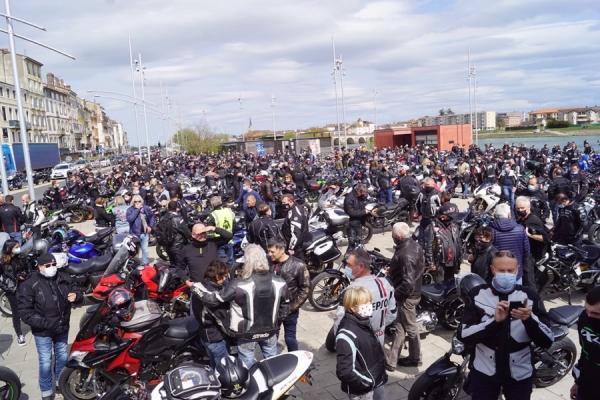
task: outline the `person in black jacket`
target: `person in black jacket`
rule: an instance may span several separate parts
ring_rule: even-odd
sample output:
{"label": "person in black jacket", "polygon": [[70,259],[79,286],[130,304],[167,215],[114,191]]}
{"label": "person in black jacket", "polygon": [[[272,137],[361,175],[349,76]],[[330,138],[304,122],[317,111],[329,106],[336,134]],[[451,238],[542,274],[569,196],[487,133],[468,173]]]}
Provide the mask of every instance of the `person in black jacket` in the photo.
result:
{"label": "person in black jacket", "polygon": [[105,210],[106,203],[106,199],[102,197],[98,197],[95,201],[94,213],[95,223],[96,227],[113,227],[115,224],[115,214],[109,213]]}
{"label": "person in black jacket", "polygon": [[[229,306],[226,302],[213,307],[205,306],[196,296],[192,296],[192,303],[193,314],[200,324],[199,335],[209,357],[209,367],[214,370],[223,357],[229,356],[226,338],[222,326],[222,321],[226,321]],[[209,263],[202,281],[205,288],[211,292],[219,292],[229,273],[229,267],[225,262],[214,260]]]}
{"label": "person in black jacket", "polygon": [[[233,237],[232,233],[224,229],[206,225],[202,223],[198,223],[192,227],[191,238],[191,242],[182,248],[179,260],[177,266],[181,272],[185,271],[188,285],[197,282],[201,282],[204,278],[204,274],[210,262],[219,257],[218,252],[220,245],[228,243]],[[219,237],[214,238],[207,235],[208,231],[217,233]]]}
{"label": "person in black jacket", "polygon": [[12,319],[13,327],[17,336],[17,344],[20,346],[25,346],[25,341],[21,327],[21,321],[18,310],[17,290],[19,286],[29,275],[29,271],[25,262],[22,258],[20,244],[15,240],[9,239],[3,244],[1,257],[0,274],[3,278],[4,285],[0,285],[0,289],[3,290],[12,310]]}
{"label": "person in black jacket", "polygon": [[550,210],[548,201],[548,197],[544,191],[539,186],[537,177],[531,176],[529,179],[527,189],[518,194],[521,196],[526,196],[530,197],[531,208],[531,212],[538,217],[545,223],[545,222],[550,215]]}
{"label": "person in black jacket", "polygon": [[305,238],[308,233],[308,217],[305,213],[305,209],[301,205],[296,203],[294,198],[291,194],[287,194],[282,197],[282,203],[286,212],[284,222],[282,228],[282,233],[287,243],[288,253],[304,261],[304,251],[302,247]]}
{"label": "person in black jacket", "polygon": [[39,271],[34,273],[19,286],[18,293],[18,311],[23,322],[29,325],[33,334],[38,352],[39,370],[39,384],[42,394],[42,400],[54,400],[54,389],[52,373],[53,351],[55,360],[54,371],[54,379],[57,381],[60,374],[66,363],[68,354],[68,346],[67,342],[72,304],[82,304],[83,296],[79,288],[72,280],[69,274],[57,271],[56,261],[52,253],[43,253],[37,260]]}
{"label": "person in black jacket", "polygon": [[488,226],[480,226],[475,229],[473,236],[475,240],[474,247],[474,253],[469,256],[468,260],[471,264],[471,272],[480,276],[485,282],[491,282],[493,275],[490,270],[490,266],[494,257],[498,250],[493,244],[494,234],[492,229]]}
{"label": "person in black jacket", "polygon": [[392,186],[392,175],[387,164],[382,164],[381,168],[376,177],[376,184],[379,189],[379,195],[382,201],[386,203],[391,203],[393,199]]}
{"label": "person in black jacket", "polygon": [[286,281],[289,304],[289,314],[284,318],[282,322],[284,329],[284,337],[288,351],[295,351],[299,349],[296,334],[300,307],[305,303],[308,298],[311,282],[308,270],[305,263],[301,260],[293,256],[286,254],[286,242],[282,238],[274,237],[268,241],[268,254],[273,264],[273,268],[272,272],[276,275],[280,276]]}
{"label": "person in black jacket", "polygon": [[458,213],[458,207],[452,203],[447,203],[439,208],[437,212],[437,217],[427,227],[422,233],[423,247],[425,254],[425,263],[435,272],[435,278],[436,282],[446,281],[454,279],[454,275],[459,271],[462,258],[462,243],[460,237],[460,232],[454,221]]}
{"label": "person in black jacket", "polygon": [[273,182],[274,178],[273,174],[269,174],[264,182],[261,183],[259,193],[262,199],[268,204],[271,209],[271,218],[274,219],[276,212],[276,207],[274,194],[273,189]]}
{"label": "person in black jacket", "polygon": [[247,239],[249,243],[260,245],[266,253],[268,251],[268,241],[272,238],[283,238],[279,225],[272,220],[271,209],[268,204],[260,204],[257,208],[260,217],[252,222],[248,225]]}
{"label": "person in black jacket", "polygon": [[[170,201],[167,207],[167,211],[163,217],[164,218],[169,219],[172,227],[173,236],[173,240],[165,249],[168,256],[170,264],[176,266],[180,265],[183,247],[192,239],[190,231],[181,215],[178,202],[174,201]],[[184,271],[180,269],[180,276],[184,277]]]}
{"label": "person in black jacket", "polygon": [[[386,370],[394,371],[397,363],[402,366],[418,366],[422,365],[419,327],[416,320],[416,308],[420,302],[423,272],[425,267],[424,253],[422,247],[410,237],[409,227],[405,222],[395,223],[392,229],[392,235],[395,245],[394,255],[390,263],[389,274],[394,287],[394,293],[398,312],[393,327],[396,328],[392,336],[392,344],[390,350],[386,356]],[[408,343],[408,357],[398,359],[404,342]]]}
{"label": "person in black jacket", "polygon": [[590,400],[598,398],[598,387],[597,380],[600,375],[600,287],[596,286],[587,293],[585,300],[585,309],[580,315],[577,324],[577,331],[579,334],[579,342],[582,349],[580,357],[574,366],[572,372],[575,382],[570,391],[570,398],[580,400]]}
{"label": "person in black jacket", "polygon": [[350,242],[356,238],[361,238],[362,225],[365,225],[368,215],[376,215],[375,211],[367,212],[365,208],[365,203],[368,192],[366,184],[358,184],[354,189],[345,196],[344,203],[344,212],[349,215],[350,219],[347,231],[347,235]]}
{"label": "person in black jacket", "polygon": [[557,220],[550,232],[550,237],[554,242],[565,245],[570,244],[576,245],[581,243],[584,231],[587,224],[587,214],[583,205],[571,202],[566,194],[558,194],[555,199],[558,210]]}
{"label": "person in black jacket", "polygon": [[384,386],[388,379],[385,369],[385,357],[384,352],[368,320],[373,313],[372,297],[370,291],[363,287],[350,287],[345,289],[343,302],[345,314],[339,325],[336,336],[336,350],[337,356],[336,375],[341,382],[341,389],[351,399],[385,399],[385,390]]}
{"label": "person in black jacket", "polygon": [[575,163],[570,166],[570,173],[568,177],[570,180],[571,187],[570,192],[570,196],[571,200],[575,202],[580,203],[584,200],[587,194],[589,189],[588,180],[586,176],[579,171],[579,166]]}
{"label": "person in black jacket", "polygon": [[550,202],[552,203],[551,206],[552,215],[554,225],[557,221],[558,211],[555,201],[554,201],[557,195],[562,194],[569,196],[571,184],[569,180],[563,177],[563,170],[559,167],[553,170],[552,174],[553,178],[549,186],[548,191],[548,197]]}
{"label": "person in black jacket", "polygon": [[26,218],[19,207],[17,207],[12,203],[15,198],[11,195],[4,196],[0,194],[0,230],[6,233],[20,244],[22,243],[22,235],[20,229],[21,224],[26,223]]}

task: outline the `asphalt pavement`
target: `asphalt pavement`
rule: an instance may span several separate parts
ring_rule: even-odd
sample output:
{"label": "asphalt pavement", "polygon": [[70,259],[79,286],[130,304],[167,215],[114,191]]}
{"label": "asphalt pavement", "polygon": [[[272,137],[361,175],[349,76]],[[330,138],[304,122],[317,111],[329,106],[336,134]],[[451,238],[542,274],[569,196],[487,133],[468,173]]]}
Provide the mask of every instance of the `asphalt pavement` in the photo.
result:
{"label": "asphalt pavement", "polygon": [[[291,393],[305,400],[312,400],[346,399],[347,395],[341,391],[339,381],[335,375],[336,363],[336,355],[328,352],[324,346],[326,336],[333,323],[334,312],[316,312],[307,301],[300,312],[297,335],[300,349],[313,352],[315,369],[312,374],[314,378],[313,386],[299,382]],[[0,362],[16,372],[24,385],[22,399],[39,398],[40,394],[37,381],[38,373],[37,355],[34,342],[28,326],[22,324],[25,334],[26,346],[18,347],[10,319],[0,315],[0,352],[5,357]],[[406,399],[410,388],[417,378],[430,365],[450,348],[450,342],[454,332],[438,326],[436,330],[422,338],[423,367],[398,367],[396,371],[389,374],[389,380],[386,386],[387,400]],[[549,388],[534,390],[532,400],[555,400],[569,398],[569,390],[573,383],[573,378],[569,375]],[[389,231],[381,233],[377,230],[367,248],[378,247],[384,255],[391,256],[393,252],[393,242]],[[71,318],[71,328],[69,336],[69,343],[73,342],[80,319],[86,307],[80,307],[73,310]],[[543,299],[547,309],[566,304],[566,295]],[[87,233],[95,231],[91,220],[73,226]],[[584,294],[576,291],[573,295],[573,304],[583,305]],[[580,350],[576,330],[571,329],[569,335]],[[465,210],[467,206],[465,200],[455,199],[460,209]],[[286,351],[282,334],[279,341],[280,351]],[[150,247],[151,262],[156,259],[155,248]],[[462,359],[453,355],[452,360],[460,363]],[[463,265],[463,270],[469,271],[468,265]],[[464,393],[460,398],[470,399]]]}

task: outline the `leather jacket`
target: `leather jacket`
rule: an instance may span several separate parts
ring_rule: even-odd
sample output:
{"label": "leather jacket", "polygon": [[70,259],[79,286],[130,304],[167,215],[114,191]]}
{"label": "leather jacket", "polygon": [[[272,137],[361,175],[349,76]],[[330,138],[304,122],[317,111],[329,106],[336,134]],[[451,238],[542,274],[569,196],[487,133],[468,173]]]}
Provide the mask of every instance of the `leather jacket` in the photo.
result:
{"label": "leather jacket", "polygon": [[425,261],[423,248],[416,242],[410,238],[400,240],[396,246],[394,255],[391,260],[389,273],[394,287],[396,301],[400,301],[406,299],[419,299],[421,296],[422,278],[425,267]]}
{"label": "leather jacket", "polygon": [[183,248],[191,239],[191,233],[184,220],[182,216],[177,213],[169,212],[170,216],[167,218],[170,218],[173,229],[174,235],[174,239],[170,246],[169,245],[169,250],[179,250]]}
{"label": "leather jacket", "polygon": [[262,182],[260,188],[260,195],[265,202],[273,202],[275,201],[272,184],[270,181],[266,180],[266,181]]}
{"label": "leather jacket", "polygon": [[301,260],[291,255],[287,260],[282,263],[275,263],[273,269],[275,274],[282,277],[286,282],[288,290],[288,297],[290,304],[289,314],[296,312],[304,303],[308,298],[311,282],[308,270],[305,263]]}

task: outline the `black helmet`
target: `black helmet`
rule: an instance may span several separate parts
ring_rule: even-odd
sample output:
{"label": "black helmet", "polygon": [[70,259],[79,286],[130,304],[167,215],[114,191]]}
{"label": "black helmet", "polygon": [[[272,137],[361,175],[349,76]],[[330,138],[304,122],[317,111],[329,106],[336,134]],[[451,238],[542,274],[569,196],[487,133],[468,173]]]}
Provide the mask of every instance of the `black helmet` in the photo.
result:
{"label": "black helmet", "polygon": [[221,359],[220,363],[215,367],[218,374],[218,378],[221,384],[221,394],[227,398],[234,398],[243,394],[247,389],[250,380],[249,371],[243,362],[239,359],[232,356],[228,356]]}
{"label": "black helmet", "polygon": [[136,257],[141,247],[141,242],[138,236],[130,235],[123,240],[122,246],[126,247],[128,250],[131,257]]}
{"label": "black helmet", "polygon": [[135,313],[135,303],[133,298],[129,290],[122,288],[117,288],[110,293],[108,299],[108,304],[111,312],[115,315],[122,321],[130,321],[133,317]]}
{"label": "black helmet", "polygon": [[470,273],[463,276],[458,276],[457,281],[458,293],[464,300],[470,291],[472,289],[478,286],[482,285],[486,283],[482,277],[474,273]]}
{"label": "black helmet", "polygon": [[36,255],[40,255],[48,251],[49,244],[47,240],[43,239],[38,239],[34,241],[33,246],[33,253]]}

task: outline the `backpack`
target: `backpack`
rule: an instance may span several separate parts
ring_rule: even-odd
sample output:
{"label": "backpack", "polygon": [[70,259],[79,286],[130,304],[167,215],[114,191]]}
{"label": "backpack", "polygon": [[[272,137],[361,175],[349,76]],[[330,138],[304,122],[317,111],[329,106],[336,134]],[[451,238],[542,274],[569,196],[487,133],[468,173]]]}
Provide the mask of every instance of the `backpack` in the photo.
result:
{"label": "backpack", "polygon": [[175,233],[173,229],[172,218],[173,217],[165,215],[154,228],[156,238],[159,245],[166,247],[170,246],[174,241],[175,237]]}

